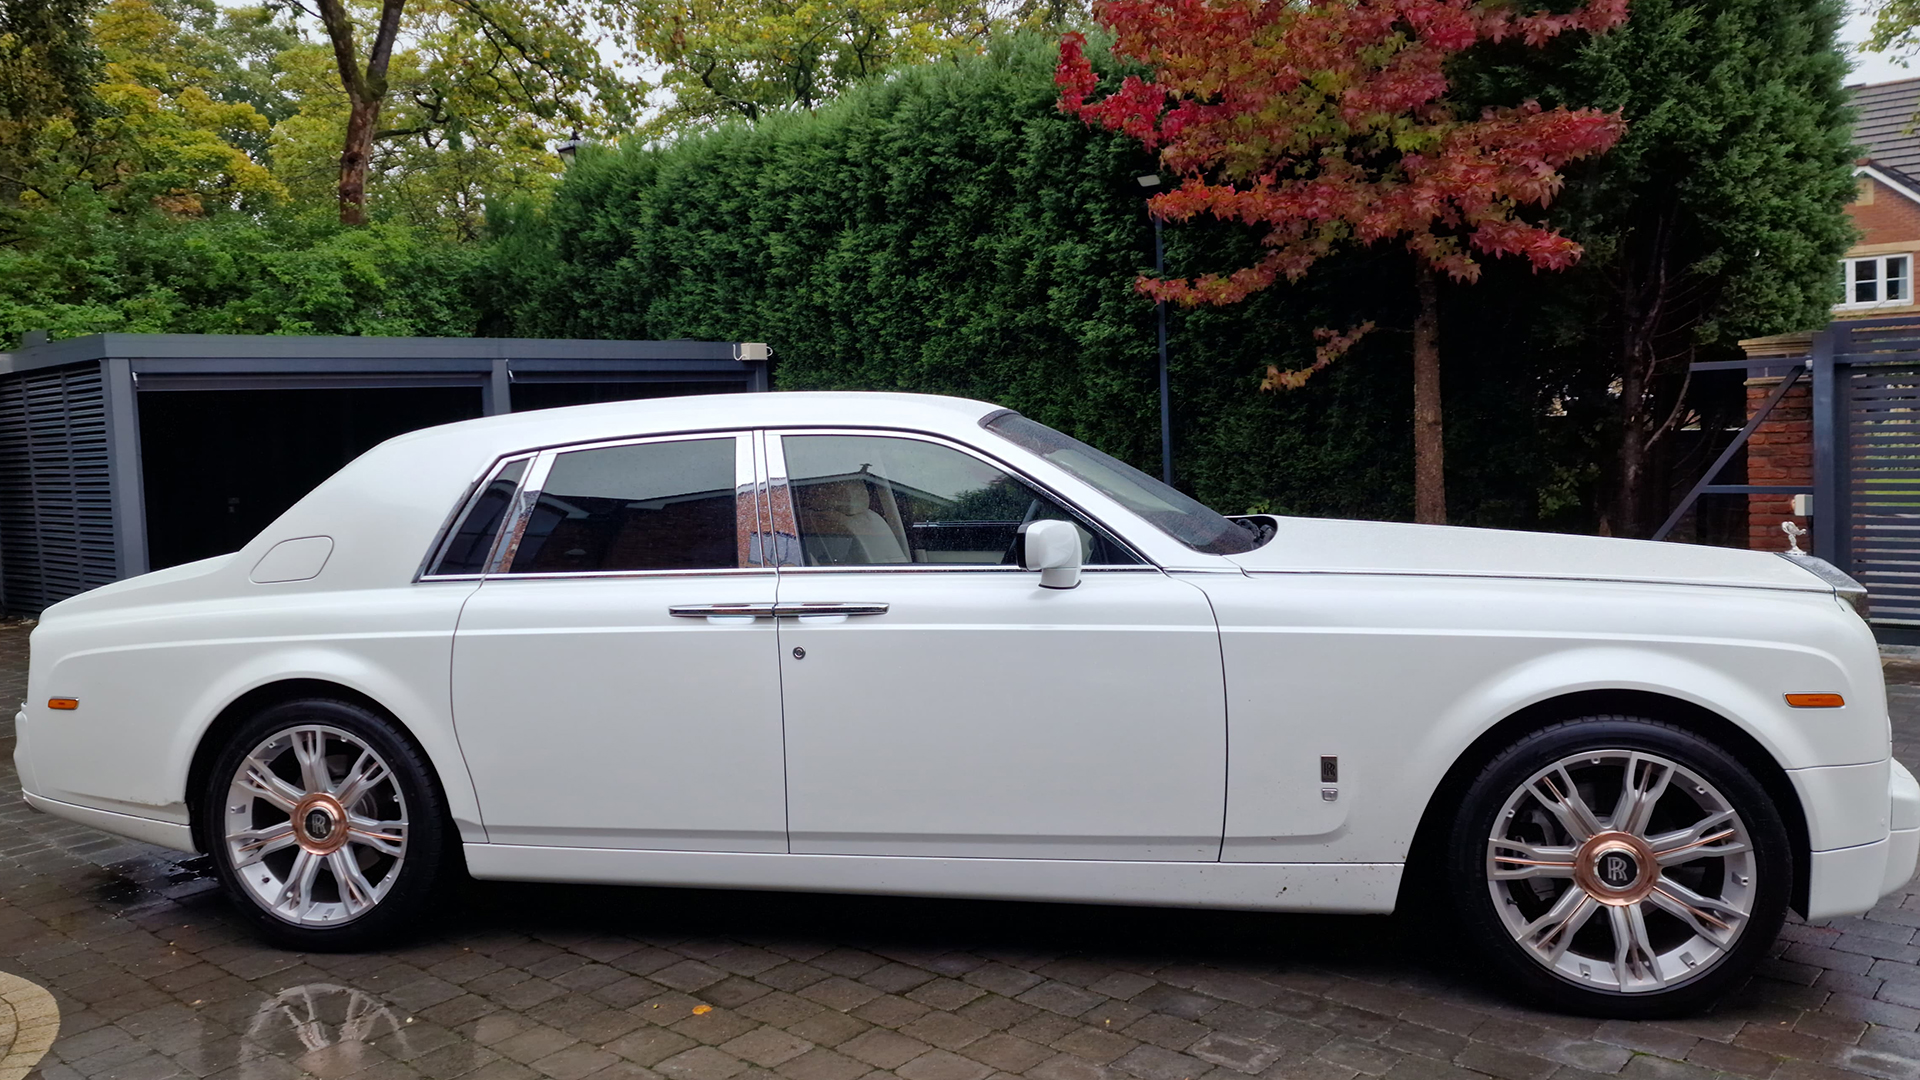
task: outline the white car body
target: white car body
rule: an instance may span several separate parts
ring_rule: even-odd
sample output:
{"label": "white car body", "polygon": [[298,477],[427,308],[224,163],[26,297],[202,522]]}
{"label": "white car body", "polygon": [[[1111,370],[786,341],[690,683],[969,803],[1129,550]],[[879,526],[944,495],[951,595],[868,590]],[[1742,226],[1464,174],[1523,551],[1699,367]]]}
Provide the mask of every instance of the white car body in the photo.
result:
{"label": "white car body", "polygon": [[[415,432],[378,446],[329,479],[238,552],[108,585],[48,608],[33,635],[28,698],[17,719],[19,776],[33,807],[140,840],[191,852],[208,843],[189,811],[208,733],[248,697],[295,680],[374,702],[415,738],[438,775],[472,875],[483,878],[841,891],[1349,912],[1391,911],[1416,833],[1449,772],[1476,741],[1539,709],[1639,705],[1685,715],[1766,757],[1806,868],[1796,901],[1811,920],[1863,911],[1911,877],[1920,848],[1920,785],[1890,757],[1885,691],[1872,632],[1826,581],[1776,554],[1556,535],[1281,518],[1274,539],[1242,555],[1197,554],[1070,473],[981,428],[986,403],[908,395],[786,393],[641,401],[499,416]],[[765,496],[770,443],[798,428],[910,433],[971,449],[1075,507],[1139,554],[1148,565],[1087,572],[1078,589],[1050,591],[1016,568],[801,568],[433,579],[422,570],[462,502],[504,454],[634,437],[737,431],[744,498]],[[885,602],[879,617],[672,618],[670,605]],[[1786,693],[1841,693],[1842,709],[1792,709]]]}

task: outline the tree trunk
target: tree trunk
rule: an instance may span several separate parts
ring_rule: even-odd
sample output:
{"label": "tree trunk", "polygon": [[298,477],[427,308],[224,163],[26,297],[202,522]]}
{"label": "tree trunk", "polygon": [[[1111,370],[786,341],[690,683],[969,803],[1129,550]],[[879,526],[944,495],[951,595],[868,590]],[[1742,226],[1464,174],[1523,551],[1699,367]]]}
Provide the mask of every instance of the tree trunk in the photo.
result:
{"label": "tree trunk", "polygon": [[1619,473],[1613,534],[1630,538],[1647,538],[1653,529],[1646,520],[1649,455],[1649,430],[1645,373],[1639,357],[1630,352],[1624,358],[1621,388],[1622,416],[1618,465]]}
{"label": "tree trunk", "polygon": [[365,183],[376,126],[388,88],[387,77],[391,52],[398,33],[405,0],[382,0],[381,15],[364,70],[360,68],[353,41],[353,21],[342,0],[316,0],[319,14],[331,42],[342,85],[351,105],[340,163],[338,210],[343,225],[365,225]]}
{"label": "tree trunk", "polygon": [[338,206],[341,223],[348,225],[362,225],[366,223],[365,200],[365,187],[374,133],[382,104],[381,99],[363,100],[357,97],[351,98],[350,111],[341,159],[338,189]]}
{"label": "tree trunk", "polygon": [[1447,521],[1444,478],[1444,454],[1438,337],[1437,281],[1434,271],[1424,260],[1416,259],[1415,280],[1418,308],[1413,330],[1414,374],[1414,436],[1415,520],[1420,523],[1443,524]]}

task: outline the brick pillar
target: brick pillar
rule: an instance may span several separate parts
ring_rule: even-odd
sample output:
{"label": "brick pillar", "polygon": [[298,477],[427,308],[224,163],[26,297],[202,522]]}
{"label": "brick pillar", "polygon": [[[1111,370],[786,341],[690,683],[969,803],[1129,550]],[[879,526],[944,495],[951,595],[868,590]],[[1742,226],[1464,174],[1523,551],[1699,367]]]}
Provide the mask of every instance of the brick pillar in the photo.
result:
{"label": "brick pillar", "polygon": [[[1755,485],[1810,485],[1812,476],[1811,384],[1805,373],[1753,434],[1747,446],[1747,483]],[[1801,538],[1801,550],[1812,551],[1809,519],[1792,517],[1792,495],[1748,495],[1747,545],[1750,549],[1777,552],[1787,550],[1787,538],[1780,527],[1791,519],[1810,534]],[[1739,343],[1750,361],[1778,361],[1801,360],[1810,354],[1813,335],[1809,331],[1744,340]],[[1747,420],[1751,420],[1780,384],[1780,377],[1748,379],[1745,384]]]}
{"label": "brick pillar", "polygon": [[[1758,485],[1783,484],[1809,485],[1812,481],[1811,384],[1803,377],[1785,396],[1751,436],[1747,445],[1747,483]],[[1752,494],[1748,496],[1748,547],[1753,550],[1786,551],[1788,539],[1780,526],[1789,519],[1810,532],[1810,520],[1792,515],[1792,495]],[[1746,380],[1747,415],[1750,421],[1779,386],[1780,378],[1759,378]],[[1811,534],[1800,539],[1801,549],[1812,551]]]}

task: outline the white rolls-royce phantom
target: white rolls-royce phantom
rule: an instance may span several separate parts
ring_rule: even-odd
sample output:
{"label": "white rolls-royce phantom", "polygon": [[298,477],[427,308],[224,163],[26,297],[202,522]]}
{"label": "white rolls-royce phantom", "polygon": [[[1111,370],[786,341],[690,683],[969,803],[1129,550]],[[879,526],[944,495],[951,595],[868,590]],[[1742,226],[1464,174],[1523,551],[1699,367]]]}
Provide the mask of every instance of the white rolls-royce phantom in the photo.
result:
{"label": "white rolls-royce phantom", "polygon": [[1363,913],[1443,906],[1460,936],[1519,992],[1571,1009],[1626,1017],[1695,1009],[1750,971],[1792,907],[1811,920],[1863,911],[1910,878],[1920,849],[1920,784],[1892,758],[1884,686],[1859,586],[1814,558],[1607,539],[1281,517],[1225,518],[1111,457],[1016,413],[979,402],[912,395],[781,393],[616,403],[501,416],[419,431],[381,444],[326,481],[239,552],[132,578],[55,604],[35,629],[15,762],[34,807],[153,844],[209,854],[240,909],[269,936],[296,948],[360,948],[405,927],[442,877],[811,890]]}

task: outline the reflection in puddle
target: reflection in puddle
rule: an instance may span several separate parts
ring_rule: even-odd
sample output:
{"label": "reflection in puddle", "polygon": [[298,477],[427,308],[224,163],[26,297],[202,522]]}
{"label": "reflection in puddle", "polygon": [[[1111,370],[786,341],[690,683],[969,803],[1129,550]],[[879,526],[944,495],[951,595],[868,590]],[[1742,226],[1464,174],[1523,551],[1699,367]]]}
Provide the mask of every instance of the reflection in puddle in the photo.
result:
{"label": "reflection in puddle", "polygon": [[404,1054],[407,1044],[403,1021],[380,999],[359,990],[328,983],[311,983],[284,990],[258,1009],[248,1030],[249,1041],[276,1049],[285,1045],[289,1034],[299,1045],[289,1048],[294,1056],[341,1044],[363,1044],[391,1034]]}

